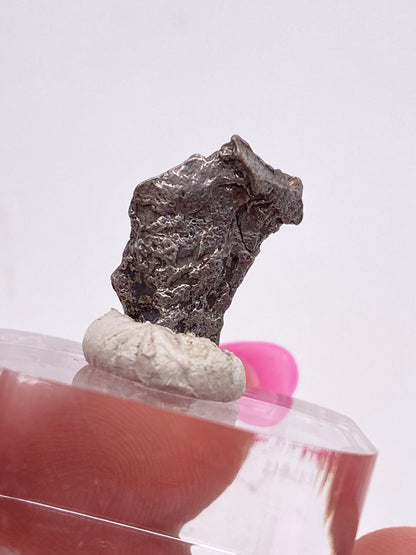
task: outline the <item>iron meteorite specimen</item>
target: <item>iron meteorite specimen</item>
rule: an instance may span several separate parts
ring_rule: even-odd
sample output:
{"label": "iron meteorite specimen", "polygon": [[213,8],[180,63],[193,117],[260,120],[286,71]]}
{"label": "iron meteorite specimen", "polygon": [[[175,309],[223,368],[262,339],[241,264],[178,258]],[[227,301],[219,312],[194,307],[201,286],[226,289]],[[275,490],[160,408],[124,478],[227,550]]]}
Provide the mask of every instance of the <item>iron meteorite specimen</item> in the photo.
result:
{"label": "iron meteorite specimen", "polygon": [[135,189],[129,210],[131,233],[119,267],[112,273],[112,284],[127,315],[139,322],[149,321],[169,328],[176,332],[189,332],[209,339],[218,344],[224,313],[230,304],[233,296],[259,251],[262,241],[270,234],[277,231],[282,224],[297,224],[301,222],[303,213],[301,181],[265,164],[239,136],[233,136],[231,140],[210,156],[193,155],[180,165],[156,177],[140,183]]}

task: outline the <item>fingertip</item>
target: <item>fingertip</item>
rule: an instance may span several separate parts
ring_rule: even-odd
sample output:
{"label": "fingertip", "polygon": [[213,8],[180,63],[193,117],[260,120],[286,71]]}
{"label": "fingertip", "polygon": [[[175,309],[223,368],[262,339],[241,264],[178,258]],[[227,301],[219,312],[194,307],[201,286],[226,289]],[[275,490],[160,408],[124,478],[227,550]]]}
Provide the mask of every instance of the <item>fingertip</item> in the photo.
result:
{"label": "fingertip", "polygon": [[378,530],[370,533],[357,540],[354,548],[353,555],[416,555],[416,527],[395,527]]}

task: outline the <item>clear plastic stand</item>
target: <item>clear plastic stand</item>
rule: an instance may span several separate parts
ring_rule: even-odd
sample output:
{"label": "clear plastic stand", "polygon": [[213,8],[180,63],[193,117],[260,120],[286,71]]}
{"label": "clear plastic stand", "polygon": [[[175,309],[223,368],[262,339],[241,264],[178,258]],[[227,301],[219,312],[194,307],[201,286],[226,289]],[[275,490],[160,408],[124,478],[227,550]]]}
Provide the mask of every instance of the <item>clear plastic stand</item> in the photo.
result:
{"label": "clear plastic stand", "polygon": [[78,343],[42,335],[0,329],[0,552],[26,554],[171,554],[348,555],[352,549],[360,515],[377,451],[350,419],[315,405],[253,389],[236,403],[221,403],[196,400],[150,389],[87,366]]}

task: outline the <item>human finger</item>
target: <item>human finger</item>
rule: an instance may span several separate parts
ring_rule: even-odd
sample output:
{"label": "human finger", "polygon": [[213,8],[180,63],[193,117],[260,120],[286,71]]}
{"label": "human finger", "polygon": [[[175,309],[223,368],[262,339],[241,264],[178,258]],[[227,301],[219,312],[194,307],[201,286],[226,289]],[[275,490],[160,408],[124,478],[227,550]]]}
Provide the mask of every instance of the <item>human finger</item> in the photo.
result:
{"label": "human finger", "polygon": [[[214,500],[234,479],[252,442],[252,435],[247,432],[142,403],[56,383],[24,378],[15,373],[3,371],[0,375],[0,404],[2,411],[0,422],[0,481],[2,493],[10,497],[27,499],[40,503],[132,525],[167,535],[177,535],[181,526],[193,518]],[[31,553],[29,546],[33,536],[27,518],[10,520],[11,508],[5,510],[3,502],[2,523],[8,524],[0,530],[0,537],[9,547],[24,553]],[[60,527],[51,527],[45,537],[45,546],[53,544],[50,534],[61,535]],[[13,509],[14,513],[22,510],[20,505]],[[38,526],[37,534],[41,536],[43,528]],[[48,521],[53,517],[46,515]]]}
{"label": "human finger", "polygon": [[416,555],[416,527],[392,527],[378,530],[365,535],[356,541],[353,553],[353,555]]}

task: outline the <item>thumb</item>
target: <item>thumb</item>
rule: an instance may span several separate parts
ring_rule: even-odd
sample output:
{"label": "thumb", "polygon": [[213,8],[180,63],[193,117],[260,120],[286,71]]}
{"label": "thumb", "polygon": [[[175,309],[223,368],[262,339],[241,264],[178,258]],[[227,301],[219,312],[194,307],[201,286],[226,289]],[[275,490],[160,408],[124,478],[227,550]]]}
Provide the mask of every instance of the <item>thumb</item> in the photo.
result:
{"label": "thumb", "polygon": [[368,534],[357,540],[353,551],[353,555],[416,555],[416,527],[395,527],[382,529]]}

